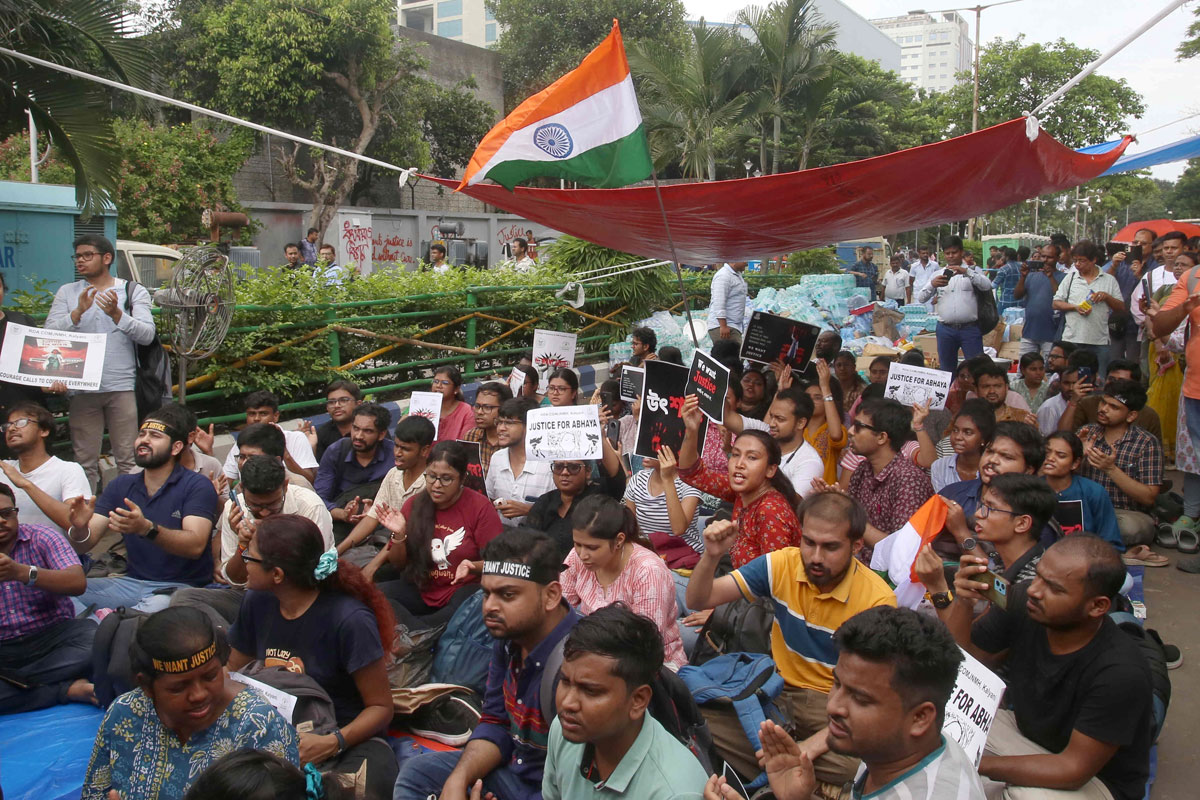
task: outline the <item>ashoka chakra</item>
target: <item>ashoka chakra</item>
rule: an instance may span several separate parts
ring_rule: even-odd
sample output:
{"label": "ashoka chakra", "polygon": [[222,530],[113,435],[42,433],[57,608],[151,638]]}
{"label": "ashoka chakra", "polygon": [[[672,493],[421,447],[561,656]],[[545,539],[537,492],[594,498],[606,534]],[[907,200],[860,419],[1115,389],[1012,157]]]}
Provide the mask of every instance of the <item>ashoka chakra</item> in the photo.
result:
{"label": "ashoka chakra", "polygon": [[573,142],[567,129],[559,124],[545,124],[535,130],[533,137],[534,144],[540,149],[555,158],[565,158],[570,155],[573,149]]}

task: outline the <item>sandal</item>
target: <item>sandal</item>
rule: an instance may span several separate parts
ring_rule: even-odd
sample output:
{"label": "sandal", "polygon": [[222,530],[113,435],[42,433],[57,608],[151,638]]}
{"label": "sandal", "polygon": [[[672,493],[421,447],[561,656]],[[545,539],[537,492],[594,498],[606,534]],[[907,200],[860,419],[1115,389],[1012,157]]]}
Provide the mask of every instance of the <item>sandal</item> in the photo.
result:
{"label": "sandal", "polygon": [[1177,534],[1172,525],[1166,524],[1162,524],[1158,526],[1155,540],[1155,545],[1166,548],[1173,549],[1178,548],[1178,539]]}
{"label": "sandal", "polygon": [[1177,532],[1177,544],[1179,552],[1185,554],[1193,554],[1200,553],[1200,536],[1195,529],[1188,528]]}
{"label": "sandal", "polygon": [[1148,547],[1144,545],[1139,545],[1129,549],[1122,557],[1123,561],[1126,565],[1138,565],[1146,567],[1165,567],[1169,565],[1169,561],[1166,557],[1154,552]]}

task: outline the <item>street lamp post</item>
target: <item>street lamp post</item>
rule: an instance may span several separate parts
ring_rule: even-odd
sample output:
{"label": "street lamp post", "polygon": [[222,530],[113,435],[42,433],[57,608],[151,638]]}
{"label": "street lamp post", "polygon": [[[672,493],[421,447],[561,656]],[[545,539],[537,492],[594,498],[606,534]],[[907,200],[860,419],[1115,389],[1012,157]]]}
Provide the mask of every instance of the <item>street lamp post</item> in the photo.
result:
{"label": "street lamp post", "polygon": [[746,173],[746,178],[750,178],[750,171],[753,166],[753,162],[747,160],[743,162]]}

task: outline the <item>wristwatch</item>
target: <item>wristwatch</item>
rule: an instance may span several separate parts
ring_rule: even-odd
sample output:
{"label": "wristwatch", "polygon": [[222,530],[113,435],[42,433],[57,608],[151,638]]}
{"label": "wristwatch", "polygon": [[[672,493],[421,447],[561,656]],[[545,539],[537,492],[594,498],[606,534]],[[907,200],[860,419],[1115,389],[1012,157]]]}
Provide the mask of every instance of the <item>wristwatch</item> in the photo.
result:
{"label": "wristwatch", "polygon": [[828,394],[823,397],[823,401],[826,402],[834,402],[834,397],[832,394]]}
{"label": "wristwatch", "polygon": [[933,605],[937,609],[947,609],[951,604],[954,598],[953,591],[949,591],[932,593],[927,592],[925,596]]}
{"label": "wristwatch", "polygon": [[152,522],[152,526],[150,530],[144,535],[147,540],[152,540],[156,538],[160,531],[159,526],[155,523]]}
{"label": "wristwatch", "polygon": [[26,582],[26,586],[34,586],[38,577],[38,567],[34,565],[29,565],[28,578]]}

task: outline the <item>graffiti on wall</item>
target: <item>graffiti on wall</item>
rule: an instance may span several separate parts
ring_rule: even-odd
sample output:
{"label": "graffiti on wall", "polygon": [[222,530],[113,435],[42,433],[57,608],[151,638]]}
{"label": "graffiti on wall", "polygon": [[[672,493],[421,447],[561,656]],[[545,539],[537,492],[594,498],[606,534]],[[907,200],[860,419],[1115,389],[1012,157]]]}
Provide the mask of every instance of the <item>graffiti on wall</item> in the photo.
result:
{"label": "graffiti on wall", "polygon": [[346,254],[346,262],[362,265],[370,265],[372,260],[372,229],[368,227],[354,226],[350,219],[343,222],[342,239],[343,249]]}
{"label": "graffiti on wall", "polygon": [[419,262],[414,254],[414,239],[397,234],[385,235],[381,232],[377,232],[373,239],[373,257],[376,262],[389,263],[397,263],[405,265],[414,265]]}

